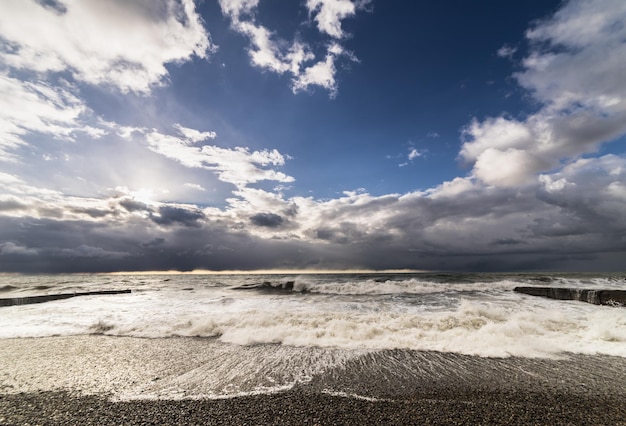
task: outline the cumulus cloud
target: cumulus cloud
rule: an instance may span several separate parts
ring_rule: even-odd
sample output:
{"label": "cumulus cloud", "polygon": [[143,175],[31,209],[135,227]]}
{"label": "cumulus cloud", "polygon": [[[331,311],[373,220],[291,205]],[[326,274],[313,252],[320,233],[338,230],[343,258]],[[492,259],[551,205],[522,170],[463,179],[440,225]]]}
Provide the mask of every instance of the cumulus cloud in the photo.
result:
{"label": "cumulus cloud", "polygon": [[513,186],[529,184],[537,178],[538,173],[553,170],[583,154],[596,151],[601,144],[614,140],[626,132],[626,75],[623,71],[623,64],[626,59],[626,3],[612,0],[573,0],[568,2],[553,16],[537,24],[525,34],[531,45],[531,52],[522,62],[523,70],[515,74],[516,81],[543,105],[538,111],[523,119],[502,116],[481,121],[474,120],[464,130],[464,143],[459,157],[474,166],[473,175],[490,185]]}
{"label": "cumulus cloud", "polygon": [[49,3],[32,0],[8,0],[3,3],[3,12],[0,16],[0,58],[4,64],[14,69],[47,72],[69,71],[76,80],[99,85],[104,84],[114,86],[124,92],[130,91],[148,93],[153,85],[163,84],[168,72],[164,64],[186,61],[194,55],[204,59],[215,46],[211,42],[192,0],[124,1],[103,2],[96,0],[66,0],[61,3]]}
{"label": "cumulus cloud", "polygon": [[119,201],[119,205],[121,206],[129,212],[138,212],[151,211],[152,209],[146,204],[142,202],[131,199],[126,198]]}
{"label": "cumulus cloud", "polygon": [[[351,61],[357,60],[353,53],[345,50],[337,41],[328,42],[323,56],[314,53],[310,45],[296,38],[291,43],[276,36],[271,30],[257,22],[255,12],[258,6],[258,0],[219,0],[223,14],[231,19],[231,28],[250,39],[248,51],[252,65],[277,74],[291,74],[291,90],[296,93],[318,87],[326,89],[332,98],[337,95],[338,87],[336,79],[336,63],[339,58],[346,58]],[[358,9],[364,8],[369,1],[354,2],[349,0],[309,0],[306,5],[309,13],[315,15],[319,31],[336,39],[344,36],[341,26],[341,20],[354,15]]]}
{"label": "cumulus cloud", "polygon": [[338,90],[337,83],[335,78],[336,70],[335,62],[338,57],[344,53],[342,48],[337,44],[333,44],[329,48],[324,60],[307,67],[301,72],[295,73],[292,82],[292,86],[294,93],[301,91],[306,91],[313,86],[319,86],[327,90],[331,97],[336,97]]}

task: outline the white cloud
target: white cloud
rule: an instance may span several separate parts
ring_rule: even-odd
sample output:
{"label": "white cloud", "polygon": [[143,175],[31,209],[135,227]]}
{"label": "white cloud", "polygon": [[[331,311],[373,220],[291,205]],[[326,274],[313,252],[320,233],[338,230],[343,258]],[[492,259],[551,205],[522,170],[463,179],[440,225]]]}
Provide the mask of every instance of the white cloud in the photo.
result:
{"label": "white cloud", "polygon": [[623,39],[626,29],[623,24],[626,13],[626,3],[620,0],[571,0],[555,13],[553,18],[540,23],[527,32],[527,37],[533,41],[548,41],[552,44],[576,48],[585,48],[608,42],[623,43]]}
{"label": "white cloud", "polygon": [[325,33],[335,38],[341,38],[345,36],[341,26],[341,21],[356,14],[357,8],[364,8],[370,1],[355,2],[350,0],[307,0],[306,5],[310,15],[315,15],[315,19],[318,29],[321,33]]}
{"label": "white cloud", "polygon": [[195,129],[184,127],[179,124],[175,124],[174,127],[176,129],[188,140],[193,143],[201,142],[207,139],[215,139],[217,135],[215,132],[211,131],[205,132],[201,132]]}
{"label": "white cloud", "polygon": [[[398,164],[399,167],[405,167],[414,162],[412,161],[423,156],[427,153],[427,149],[419,150],[411,146],[408,148],[407,161]],[[404,154],[400,154],[395,157],[389,156],[385,157],[389,159],[396,158],[404,158]]]}
{"label": "white cloud", "polygon": [[[254,14],[258,5],[258,0],[220,0],[220,4],[223,14],[231,19],[231,27],[236,31],[247,37],[250,41],[248,52],[252,65],[262,69],[281,75],[287,73],[292,75],[291,86],[293,93],[307,91],[311,88],[317,86],[327,90],[332,98],[337,95],[336,68],[335,63],[339,57],[345,57],[352,61],[358,61],[352,52],[347,51],[336,42],[328,43],[324,57],[319,59],[308,44],[298,39],[289,42],[278,37],[266,27],[257,23]],[[341,19],[355,14],[357,9],[362,8],[368,3],[367,1],[354,3],[346,0],[317,1],[306,3],[310,13],[316,14],[320,31],[337,38],[344,36],[340,26]]]}
{"label": "white cloud", "polygon": [[251,62],[254,66],[280,74],[290,72],[295,75],[300,73],[301,64],[314,58],[307,45],[303,44],[296,40],[290,46],[283,40],[277,39],[269,29],[255,22],[254,13],[258,5],[258,0],[220,0],[220,4],[223,14],[231,19],[233,29],[249,38],[251,46],[248,50]]}
{"label": "white cloud", "polygon": [[336,72],[335,63],[337,56],[336,54],[331,53],[329,48],[329,52],[324,61],[320,61],[304,69],[302,73],[297,74],[292,81],[293,83],[292,89],[294,93],[307,90],[312,86],[319,86],[329,91],[330,97],[335,97],[338,89],[335,77]]}
{"label": "white cloud", "polygon": [[533,174],[545,169],[549,166],[542,158],[534,156],[529,152],[525,150],[511,148],[504,150],[492,148],[488,148],[480,154],[474,165],[474,175],[486,183],[490,185],[509,187],[517,186],[534,182]]}
{"label": "white cloud", "polygon": [[252,22],[237,22],[235,25],[238,31],[249,37],[252,47],[248,50],[252,63],[259,68],[266,69],[281,74],[291,69],[290,64],[284,57],[286,55],[282,53],[277,42],[272,39],[272,34],[266,27],[254,25]]}
{"label": "white cloud", "polygon": [[517,49],[517,48],[511,46],[505,45],[498,49],[497,54],[499,57],[508,58],[512,58],[515,53],[516,53]]}
{"label": "white cloud", "polygon": [[[194,141],[183,136],[182,138],[160,133],[154,129],[144,135],[149,148],[153,151],[176,161],[189,168],[202,168],[214,171],[220,180],[233,184],[240,188],[252,183],[264,180],[271,180],[281,182],[294,182],[293,178],[273,169],[267,167],[284,165],[286,157],[275,150],[252,151],[245,147],[224,148],[213,145],[191,146]],[[196,133],[187,128],[186,132],[196,138]],[[178,125],[177,129],[183,127]]]}
{"label": "white cloud", "polygon": [[556,179],[556,180],[552,177],[548,175],[539,175],[539,181],[543,186],[544,190],[550,193],[554,193],[559,192],[563,190],[568,186],[575,186],[575,184],[569,182],[564,178]]}
{"label": "white cloud", "polygon": [[[168,72],[164,65],[189,60],[193,54],[204,59],[213,48],[192,0],[121,1],[71,0],[60,2],[49,2],[30,0],[8,0],[3,3],[0,18],[0,58],[3,68],[0,72],[0,161],[19,161],[19,149],[32,141],[32,137],[37,134],[60,140],[76,141],[79,132],[92,139],[102,138],[111,129],[116,127],[115,123],[107,123],[94,116],[82,98],[77,82],[112,86],[124,92],[132,91],[148,93],[154,85],[165,84]],[[203,137],[210,138],[212,133],[199,133],[187,136],[191,140]],[[119,128],[120,135],[130,137],[129,129]]]}
{"label": "white cloud", "polygon": [[206,190],[207,189],[198,184],[190,183],[184,183],[184,186],[195,190],[205,192]]}
{"label": "white cloud", "polygon": [[408,159],[410,160],[414,160],[414,159],[422,156],[424,154],[421,152],[414,148],[412,148],[409,150]]}
{"label": "white cloud", "polygon": [[430,198],[434,199],[443,198],[452,198],[456,196],[470,191],[476,188],[476,184],[469,178],[465,178],[457,177],[451,181],[447,181],[438,186],[431,189],[426,192]]}
{"label": "white cloud", "polygon": [[218,0],[223,13],[231,17],[235,21],[239,21],[241,15],[247,15],[252,14],[257,7],[260,0]]}
{"label": "white cloud", "polygon": [[164,64],[189,60],[192,55],[203,58],[214,48],[198,14],[192,0],[146,0],[132,1],[64,0],[60,9],[34,0],[5,0],[0,18],[0,58],[4,64],[14,69],[48,72],[70,71],[75,79],[97,85],[112,85],[124,92],[131,91],[148,93],[153,85],[163,84],[168,72]]}
{"label": "white cloud", "polygon": [[75,132],[81,130],[91,133],[93,129],[81,123],[81,117],[87,113],[88,109],[81,100],[74,96],[69,86],[54,86],[42,81],[27,82],[16,79],[0,72],[0,159],[7,161],[16,159],[13,152],[17,147],[26,143],[24,138],[27,134],[35,132],[43,133],[58,139],[72,139]]}
{"label": "white cloud", "polygon": [[523,148],[531,143],[533,139],[530,129],[523,123],[502,117],[490,118],[482,122],[474,120],[463,130],[464,136],[468,138],[469,142],[464,143],[461,150],[460,155],[465,161],[476,161],[483,152],[489,149],[495,149],[502,150]]}
{"label": "white cloud", "polygon": [[538,173],[552,170],[587,153],[597,150],[600,144],[611,141],[626,133],[626,74],[624,68],[626,52],[626,3],[619,0],[571,0],[551,18],[540,22],[526,33],[528,38],[534,44],[531,52],[523,61],[524,70],[514,75],[520,85],[528,90],[543,105],[538,111],[524,119],[515,119],[503,116],[470,123],[464,131],[465,142],[460,153],[460,158],[474,165],[474,175],[488,184],[510,186],[527,184],[537,179]]}

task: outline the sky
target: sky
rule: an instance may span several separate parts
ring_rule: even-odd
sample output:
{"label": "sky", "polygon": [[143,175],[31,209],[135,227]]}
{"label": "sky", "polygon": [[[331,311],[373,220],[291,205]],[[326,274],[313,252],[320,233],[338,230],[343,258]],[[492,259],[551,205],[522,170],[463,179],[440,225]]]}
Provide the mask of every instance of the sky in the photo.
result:
{"label": "sky", "polygon": [[443,1],[321,0],[2,0],[0,7],[0,272],[48,273],[177,270],[373,270],[396,269],[471,271],[617,271],[626,269],[626,4],[623,0]]}

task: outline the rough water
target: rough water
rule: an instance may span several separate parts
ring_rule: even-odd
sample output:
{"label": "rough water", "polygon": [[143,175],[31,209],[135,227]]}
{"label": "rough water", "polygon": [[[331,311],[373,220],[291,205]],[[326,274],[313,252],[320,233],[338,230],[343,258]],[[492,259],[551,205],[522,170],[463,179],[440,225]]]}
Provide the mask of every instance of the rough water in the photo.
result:
{"label": "rough water", "polygon": [[[535,297],[512,292],[514,286],[529,285],[595,289],[625,289],[626,275],[615,274],[418,274],[191,275],[105,275],[1,276],[0,298],[74,292],[131,289],[129,294],[83,296],[37,304],[0,307],[0,362],[9,366],[0,378],[0,390],[12,392],[63,389],[111,393],[122,399],[144,398],[219,397],[280,391],[304,383],[317,383],[321,390],[366,398],[381,397],[392,390],[366,391],[355,384],[337,385],[354,371],[367,375],[386,367],[381,376],[394,376],[393,383],[451,380],[475,380],[486,375],[505,387],[509,376],[542,377],[544,381],[563,382],[565,376],[554,371],[554,362],[570,362],[574,365],[606,365],[607,382],[626,366],[626,309]],[[570,381],[586,375],[598,381],[598,372],[569,370]],[[32,374],[44,366],[45,374]]]}

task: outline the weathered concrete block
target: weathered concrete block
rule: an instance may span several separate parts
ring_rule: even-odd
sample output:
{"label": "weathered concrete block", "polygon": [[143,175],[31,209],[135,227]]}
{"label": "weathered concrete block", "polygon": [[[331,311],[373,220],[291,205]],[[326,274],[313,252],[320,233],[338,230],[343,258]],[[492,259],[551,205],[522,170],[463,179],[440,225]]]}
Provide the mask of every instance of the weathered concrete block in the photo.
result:
{"label": "weathered concrete block", "polygon": [[550,298],[560,300],[570,300],[583,301],[589,303],[601,305],[611,305],[626,306],[626,290],[603,290],[581,289],[566,288],[546,287],[515,287],[514,291],[530,295]]}
{"label": "weathered concrete block", "polygon": [[34,296],[0,299],[0,307],[4,306],[8,306],[32,304],[48,302],[49,301],[60,300],[78,296],[101,295],[118,294],[131,293],[131,289],[127,289],[123,290],[108,290],[85,292],[55,294],[51,294],[38,296]]}

